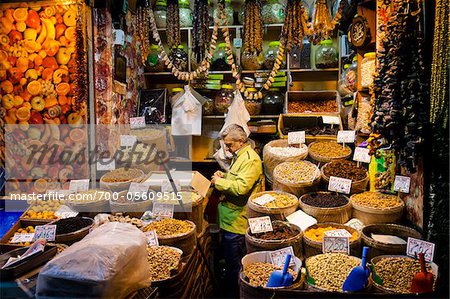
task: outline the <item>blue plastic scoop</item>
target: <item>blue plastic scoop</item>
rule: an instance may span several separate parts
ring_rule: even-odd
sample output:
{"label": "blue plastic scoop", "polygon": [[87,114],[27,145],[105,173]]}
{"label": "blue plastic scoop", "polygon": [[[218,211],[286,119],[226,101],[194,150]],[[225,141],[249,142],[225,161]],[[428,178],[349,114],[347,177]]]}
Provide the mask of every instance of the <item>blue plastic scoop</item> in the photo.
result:
{"label": "blue plastic scoop", "polygon": [[350,273],[344,283],[342,289],[346,292],[354,292],[362,290],[366,286],[370,273],[370,269],[366,265],[366,259],[369,247],[363,247],[362,258],[361,265],[354,268]]}
{"label": "blue plastic scoop", "polygon": [[266,286],[267,287],[284,287],[291,286],[293,282],[293,276],[288,271],[289,263],[290,265],[291,255],[287,253],[283,269],[282,271],[278,270],[273,271],[269,278],[269,280]]}

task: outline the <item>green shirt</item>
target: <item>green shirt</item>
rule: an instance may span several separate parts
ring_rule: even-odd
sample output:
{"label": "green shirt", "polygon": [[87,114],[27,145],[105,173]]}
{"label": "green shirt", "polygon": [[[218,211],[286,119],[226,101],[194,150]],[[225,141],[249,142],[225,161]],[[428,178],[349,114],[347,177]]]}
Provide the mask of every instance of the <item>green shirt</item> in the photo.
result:
{"label": "green shirt", "polygon": [[224,177],[216,180],[215,184],[215,188],[220,191],[225,195],[225,201],[220,202],[218,208],[220,228],[231,233],[241,234],[245,234],[247,226],[246,206],[248,198],[252,194],[260,191],[261,184],[260,179],[262,175],[262,163],[258,154],[252,149],[249,144],[239,150],[236,156],[233,160],[229,170]]}

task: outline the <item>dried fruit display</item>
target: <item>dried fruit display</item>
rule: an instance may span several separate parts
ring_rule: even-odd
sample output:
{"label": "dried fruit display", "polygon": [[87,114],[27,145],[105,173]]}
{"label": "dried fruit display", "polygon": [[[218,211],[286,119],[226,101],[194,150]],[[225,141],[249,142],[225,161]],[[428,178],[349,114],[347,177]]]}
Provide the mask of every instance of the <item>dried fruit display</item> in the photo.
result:
{"label": "dried fruit display", "polygon": [[256,53],[258,54],[262,52],[263,34],[263,27],[261,15],[261,0],[245,0],[245,8],[244,33],[244,52],[249,53]]}
{"label": "dried fruit display", "polygon": [[179,11],[178,0],[168,0],[167,3],[167,36],[169,49],[171,49],[180,45],[180,24]]}
{"label": "dried fruit display", "polygon": [[148,246],[147,249],[148,256],[147,257],[150,269],[151,276],[150,277],[151,281],[155,281],[164,280],[169,278],[175,274],[180,262],[181,256],[181,251],[171,247],[165,246]]}
{"label": "dried fruit display", "polygon": [[193,23],[193,52],[197,61],[197,62],[202,61],[205,56],[206,50],[206,46],[209,42],[209,38],[208,31],[209,25],[208,0],[195,0],[194,4]]}

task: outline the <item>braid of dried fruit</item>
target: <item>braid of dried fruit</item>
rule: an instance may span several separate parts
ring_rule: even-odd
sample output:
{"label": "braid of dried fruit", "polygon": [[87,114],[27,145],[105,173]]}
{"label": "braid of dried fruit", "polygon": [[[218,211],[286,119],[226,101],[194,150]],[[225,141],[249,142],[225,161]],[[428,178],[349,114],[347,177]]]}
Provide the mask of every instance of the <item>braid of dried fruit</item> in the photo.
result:
{"label": "braid of dried fruit", "polygon": [[195,0],[194,5],[193,31],[193,51],[197,60],[200,61],[204,59],[206,49],[206,45],[208,42],[208,23],[209,19],[208,6],[207,0]]}
{"label": "braid of dried fruit", "polygon": [[75,99],[74,110],[77,111],[81,111],[88,101],[88,86],[87,69],[86,67],[87,63],[86,46],[84,36],[85,36],[84,23],[83,16],[85,16],[85,4],[78,4],[78,15],[76,25],[76,62],[76,69],[75,82],[76,90],[74,95]]}
{"label": "braid of dried fruit", "polygon": [[262,20],[261,15],[261,4],[260,0],[246,0],[245,5],[245,19],[244,24],[245,52],[258,54],[262,52],[263,32]]}
{"label": "braid of dried fruit", "polygon": [[168,0],[167,3],[167,33],[168,45],[171,50],[173,47],[177,47],[180,43],[180,30],[179,11],[178,0]]}

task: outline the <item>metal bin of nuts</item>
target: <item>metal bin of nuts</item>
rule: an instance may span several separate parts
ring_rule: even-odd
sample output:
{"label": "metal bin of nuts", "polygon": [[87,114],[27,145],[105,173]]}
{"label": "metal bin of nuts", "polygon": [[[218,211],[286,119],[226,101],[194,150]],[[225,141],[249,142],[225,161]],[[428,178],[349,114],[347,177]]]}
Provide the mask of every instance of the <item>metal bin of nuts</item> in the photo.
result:
{"label": "metal bin of nuts", "polygon": [[274,170],[273,179],[274,177],[273,188],[275,190],[284,191],[299,196],[309,192],[316,191],[321,180],[320,171],[316,165],[308,161],[299,161],[295,162],[284,162],[278,165]]}
{"label": "metal bin of nuts", "polygon": [[348,179],[352,180],[350,194],[360,193],[365,191],[369,182],[369,175],[367,171],[362,167],[358,167],[356,163],[352,161],[344,160],[334,160],[321,167],[322,177],[327,186],[331,175],[332,176]]}
{"label": "metal bin of nuts", "polygon": [[266,191],[256,193],[250,196],[247,206],[247,217],[250,218],[266,216],[270,216],[272,220],[285,220],[285,218],[296,211],[298,206],[298,200],[295,195],[280,191]]}
{"label": "metal bin of nuts", "polygon": [[396,223],[400,221],[402,217],[405,208],[405,204],[401,198],[395,195],[378,192],[362,192],[364,193],[355,194],[351,196],[350,200],[352,204],[353,212],[353,217],[359,219],[362,223],[366,225],[380,223]]}

